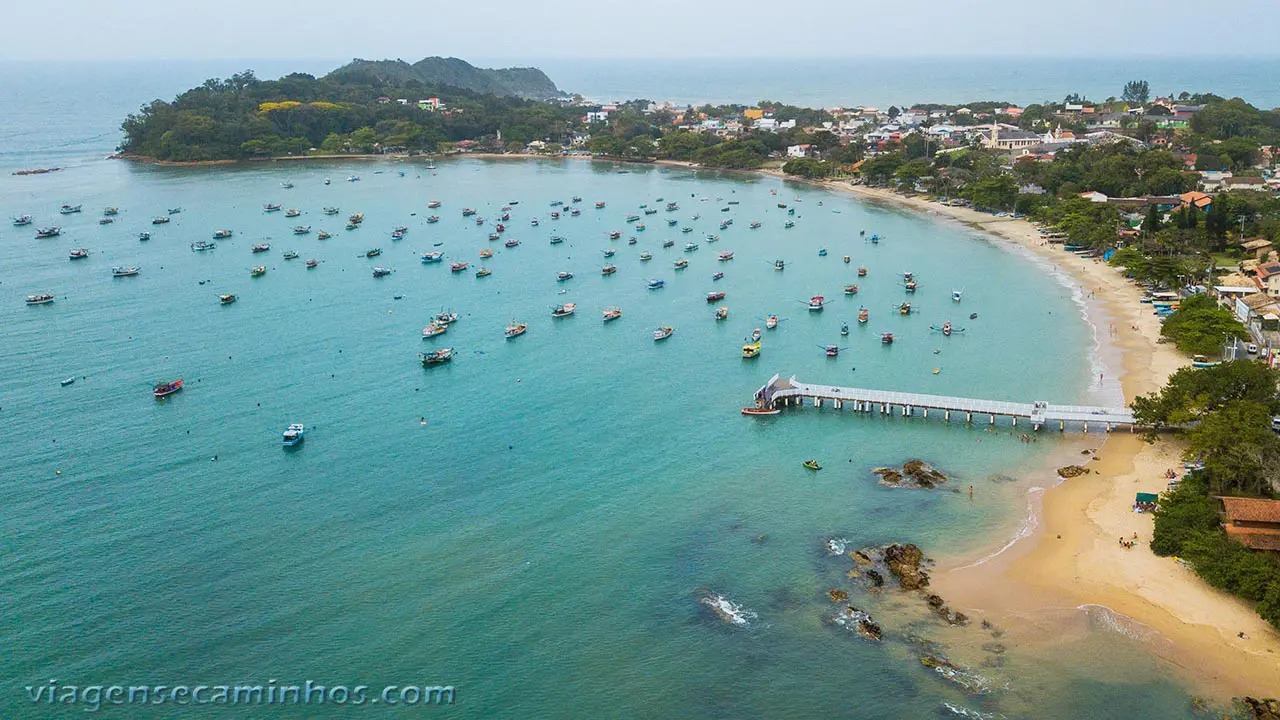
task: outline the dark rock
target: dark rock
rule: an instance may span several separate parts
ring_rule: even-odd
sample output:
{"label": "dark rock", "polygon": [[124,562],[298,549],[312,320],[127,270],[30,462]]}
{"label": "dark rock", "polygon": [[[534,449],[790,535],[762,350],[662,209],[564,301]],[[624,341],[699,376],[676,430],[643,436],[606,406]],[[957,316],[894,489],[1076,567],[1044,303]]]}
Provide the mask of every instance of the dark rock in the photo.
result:
{"label": "dark rock", "polygon": [[865,572],[866,576],[871,583],[873,587],[878,588],[882,587],[884,584],[884,578],[882,574],[876,570],[872,569]]}
{"label": "dark rock", "polygon": [[882,484],[893,486],[897,486],[901,484],[903,477],[901,473],[894,469],[882,467],[873,469],[873,473],[880,476]]}
{"label": "dark rock", "polygon": [[1057,469],[1057,473],[1060,477],[1067,478],[1073,478],[1092,472],[1088,469],[1077,465],[1069,465]]}
{"label": "dark rock", "polygon": [[827,593],[832,602],[837,602],[835,603],[843,602],[848,600],[848,594],[846,591],[839,589],[829,589]]}
{"label": "dark rock", "polygon": [[944,600],[939,595],[931,594],[926,597],[927,604],[932,608],[936,609],[944,607]]}
{"label": "dark rock", "polygon": [[982,650],[995,654],[1002,654],[1006,652],[1007,648],[1002,643],[994,642],[982,644]]}
{"label": "dark rock", "polygon": [[921,565],[924,560],[923,552],[913,544],[892,544],[885,549],[885,560],[891,573],[898,579],[901,588],[905,590],[915,590],[929,585],[929,579],[928,574],[921,570]]}
{"label": "dark rock", "polygon": [[1253,720],[1280,720],[1280,700],[1272,699],[1259,699],[1251,697],[1244,697],[1241,701],[1244,706]]}

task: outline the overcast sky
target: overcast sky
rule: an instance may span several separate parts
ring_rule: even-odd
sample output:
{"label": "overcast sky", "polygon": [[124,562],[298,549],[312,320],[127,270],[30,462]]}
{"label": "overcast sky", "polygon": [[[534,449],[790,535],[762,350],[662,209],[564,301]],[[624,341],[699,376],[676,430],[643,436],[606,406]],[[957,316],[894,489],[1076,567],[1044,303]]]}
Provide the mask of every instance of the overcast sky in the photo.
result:
{"label": "overcast sky", "polygon": [[198,0],[11,0],[5,3],[5,40],[0,45],[0,59],[279,58],[419,58],[433,54],[469,58],[553,58],[833,57],[867,55],[1033,54],[1038,55],[1280,55],[1280,0],[1225,0],[1208,4],[1185,0],[931,0],[899,3],[882,0],[738,0],[715,2],[692,0],[643,0],[639,2],[492,0],[473,2],[430,0]]}

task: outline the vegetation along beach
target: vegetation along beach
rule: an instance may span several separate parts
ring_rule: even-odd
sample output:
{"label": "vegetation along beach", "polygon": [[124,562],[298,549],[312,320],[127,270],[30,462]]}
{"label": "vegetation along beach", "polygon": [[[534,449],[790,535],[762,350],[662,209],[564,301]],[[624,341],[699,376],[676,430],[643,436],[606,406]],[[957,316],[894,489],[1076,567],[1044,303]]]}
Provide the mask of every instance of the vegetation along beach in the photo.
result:
{"label": "vegetation along beach", "polygon": [[[376,704],[442,704],[449,717],[882,717],[1063,718],[1280,717],[1280,179],[1280,112],[1201,88],[1116,77],[1112,97],[984,98],[978,82],[970,102],[810,107],[767,99],[730,104],[600,96],[558,85],[537,67],[483,68],[454,57],[352,61],[323,74],[234,72],[120,115],[85,112],[84,146],[58,144],[67,130],[30,118],[0,142],[0,204],[12,219],[0,234],[0,413],[9,591],[0,597],[8,628],[0,716],[54,718],[99,709],[126,717],[224,717],[241,695],[264,717],[346,717],[351,700],[302,701],[309,684],[360,686]],[[175,686],[213,687],[202,702],[178,703]]]}

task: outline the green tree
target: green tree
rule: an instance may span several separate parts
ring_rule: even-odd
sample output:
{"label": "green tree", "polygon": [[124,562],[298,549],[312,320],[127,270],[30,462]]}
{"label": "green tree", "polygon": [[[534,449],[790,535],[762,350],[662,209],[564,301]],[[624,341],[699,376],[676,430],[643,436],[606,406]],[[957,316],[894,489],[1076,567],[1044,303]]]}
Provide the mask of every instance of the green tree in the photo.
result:
{"label": "green tree", "polygon": [[1135,80],[1127,82],[1122,93],[1122,98],[1125,102],[1132,103],[1139,105],[1145,105],[1148,101],[1150,96],[1149,83],[1145,80]]}
{"label": "green tree", "polygon": [[1233,338],[1245,338],[1245,332],[1243,327],[1228,310],[1217,305],[1214,299],[1206,295],[1195,295],[1183,300],[1177,310],[1164,321],[1161,331],[1162,336],[1171,339],[1182,352],[1206,355],[1217,355],[1227,341]]}

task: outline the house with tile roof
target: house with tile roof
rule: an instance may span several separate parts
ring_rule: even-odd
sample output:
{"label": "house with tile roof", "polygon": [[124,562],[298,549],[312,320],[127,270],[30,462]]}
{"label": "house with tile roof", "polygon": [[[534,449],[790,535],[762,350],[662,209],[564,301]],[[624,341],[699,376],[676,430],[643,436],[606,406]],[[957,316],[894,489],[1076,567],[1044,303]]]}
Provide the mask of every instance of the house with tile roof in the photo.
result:
{"label": "house with tile roof", "polygon": [[1253,498],[1219,497],[1223,513],[1223,526],[1229,537],[1252,549],[1273,552],[1280,552],[1280,501]]}

